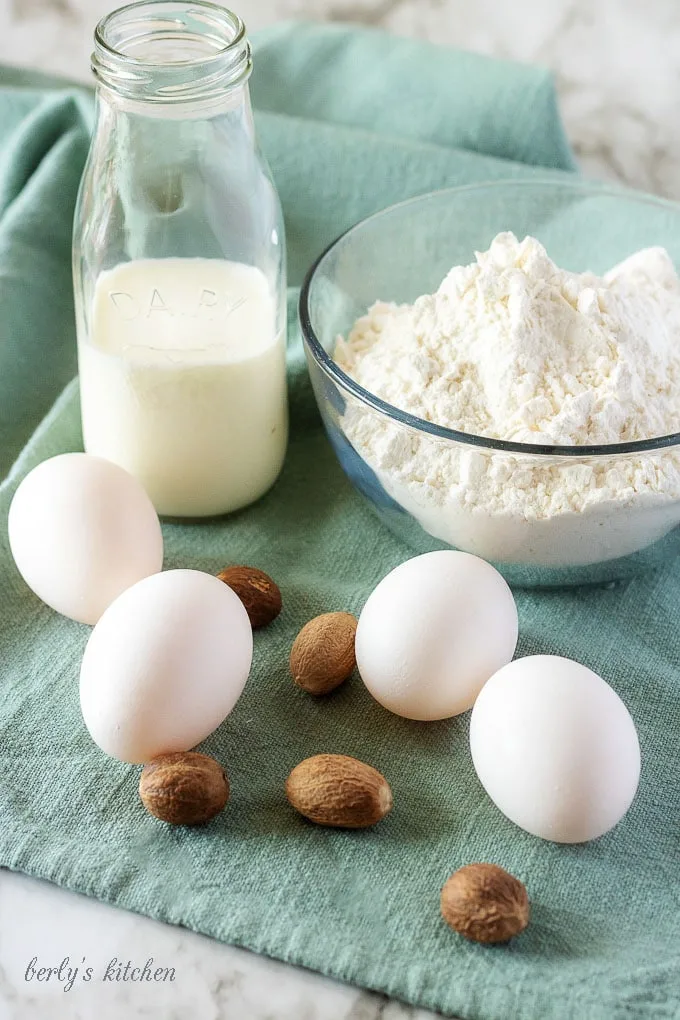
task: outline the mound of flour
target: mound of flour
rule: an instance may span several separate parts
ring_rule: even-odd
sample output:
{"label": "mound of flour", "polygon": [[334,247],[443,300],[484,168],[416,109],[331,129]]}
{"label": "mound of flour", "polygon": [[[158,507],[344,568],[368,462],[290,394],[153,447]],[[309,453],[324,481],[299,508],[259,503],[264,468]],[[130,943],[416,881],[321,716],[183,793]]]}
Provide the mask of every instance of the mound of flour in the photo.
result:
{"label": "mound of flour", "polygon": [[[602,277],[559,270],[538,241],[503,232],[470,266],[454,266],[435,293],[401,306],[377,302],[336,345],[335,360],[359,384],[392,405],[431,422],[468,433],[532,444],[589,445],[646,439],[680,431],[680,282],[666,250],[654,247],[636,253]],[[499,561],[575,565],[627,554],[661,536],[680,520],[680,458],[673,452],[582,461],[535,459],[443,444],[392,425],[357,403],[349,404],[341,423],[349,440],[378,476],[387,492],[412,513],[432,536]]]}

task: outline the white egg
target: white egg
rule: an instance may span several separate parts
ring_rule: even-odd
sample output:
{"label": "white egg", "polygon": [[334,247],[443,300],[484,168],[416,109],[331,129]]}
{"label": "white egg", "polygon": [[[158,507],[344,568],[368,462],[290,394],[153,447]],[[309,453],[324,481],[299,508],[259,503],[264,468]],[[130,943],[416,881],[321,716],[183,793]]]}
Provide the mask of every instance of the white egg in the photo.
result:
{"label": "white egg", "polygon": [[190,750],[215,730],[232,710],[243,689],[251,667],[253,644],[251,624],[244,606],[232,590],[214,576],[196,570],[172,570],[146,578],[124,592],[107,609],[92,632],[85,651],[80,673],[80,700],[84,721],[94,741],[110,756],[130,763],[144,763],[160,753]]}
{"label": "white egg", "polygon": [[370,595],[361,614],[356,635],[356,660],[362,680],[373,697],[391,712],[415,720],[437,720],[468,711],[486,680],[513,657],[518,635],[518,615],[512,593],[501,575],[484,560],[464,552],[438,551],[411,558],[388,574]]}
{"label": "white egg", "polygon": [[83,623],[94,624],[114,599],[130,585],[162,569],[163,543],[159,520],[151,501],[138,481],[120,467],[106,460],[81,453],[71,453],[54,457],[38,465],[21,482],[11,503],[8,520],[8,536],[15,563],[24,580],[37,596],[58,612]]}
{"label": "white egg", "polygon": [[561,843],[577,843],[597,838],[614,827],[625,814],[636,795],[640,770],[640,749],[634,722],[620,697],[600,676],[579,663],[558,656],[538,655],[516,660],[498,671],[485,685],[474,706],[470,729],[470,746],[475,769],[487,793],[502,812],[517,825],[536,836]]}

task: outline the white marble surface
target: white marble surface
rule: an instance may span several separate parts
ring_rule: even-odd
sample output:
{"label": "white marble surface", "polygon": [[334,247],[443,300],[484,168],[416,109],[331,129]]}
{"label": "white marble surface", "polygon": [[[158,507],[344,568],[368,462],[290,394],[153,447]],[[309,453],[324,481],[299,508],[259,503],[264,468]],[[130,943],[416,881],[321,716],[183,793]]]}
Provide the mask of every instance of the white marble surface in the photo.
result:
{"label": "white marble surface", "polygon": [[[19,875],[0,872],[0,1020],[135,1020],[142,1017],[163,1020],[405,1020],[423,1020],[431,1015],[220,944],[189,932],[116,910]],[[362,22],[487,53],[545,64],[555,71],[567,130],[586,172],[680,199],[680,8],[677,0],[442,0],[244,0],[238,8],[252,31],[280,17],[303,17]],[[87,80],[92,25],[111,7],[110,0],[0,0],[0,61],[22,64]],[[140,969],[151,956],[155,967],[174,968],[175,981],[145,982],[103,980],[112,958]],[[27,968],[35,956],[37,967],[57,967],[68,956],[62,975],[45,983],[27,979]],[[80,967],[71,989],[65,992],[66,967]],[[91,981],[82,981],[87,966],[93,967]]]}
{"label": "white marble surface", "polygon": [[[0,871],[0,1020],[170,1020],[427,1020],[432,1015],[376,996],[220,943],[187,930],[155,922],[17,874]],[[62,971],[37,980],[41,967]],[[144,964],[151,959],[146,974],[158,974],[158,981],[144,978]]]}
{"label": "white marble surface", "polygon": [[[556,76],[567,130],[585,171],[595,176],[617,179],[645,190],[680,199],[680,4],[675,0],[426,0],[242,0],[233,3],[252,31],[284,16],[361,22],[485,53],[538,63],[551,68]],[[115,5],[111,0],[0,0],[0,61],[26,64],[84,79],[88,78],[92,30],[95,21]]]}

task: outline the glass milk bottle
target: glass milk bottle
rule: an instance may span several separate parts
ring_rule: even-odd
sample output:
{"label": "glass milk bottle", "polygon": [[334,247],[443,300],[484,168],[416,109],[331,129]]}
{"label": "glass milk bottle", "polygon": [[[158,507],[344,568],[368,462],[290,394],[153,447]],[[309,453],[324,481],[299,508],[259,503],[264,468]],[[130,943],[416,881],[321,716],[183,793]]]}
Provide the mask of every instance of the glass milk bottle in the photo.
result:
{"label": "glass milk bottle", "polygon": [[278,197],[255,138],[248,86],[252,57],[243,24],[236,15],[212,3],[153,1],[126,6],[103,19],[96,29],[93,68],[98,83],[96,123],[76,209],[73,256],[83,434],[86,451],[118,463],[141,481],[161,515],[204,516],[234,511],[258,499],[274,482],[283,464],[287,440],[285,356],[285,270],[284,233]]}

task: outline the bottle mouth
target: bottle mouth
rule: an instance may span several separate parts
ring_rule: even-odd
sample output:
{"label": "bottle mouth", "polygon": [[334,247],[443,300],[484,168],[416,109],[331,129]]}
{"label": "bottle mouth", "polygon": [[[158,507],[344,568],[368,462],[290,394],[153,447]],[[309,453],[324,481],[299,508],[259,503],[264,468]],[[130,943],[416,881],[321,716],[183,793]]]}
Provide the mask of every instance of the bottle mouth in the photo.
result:
{"label": "bottle mouth", "polygon": [[207,0],[141,0],[113,11],[101,20],[95,29],[95,48],[92,57],[92,69],[98,84],[125,98],[164,104],[211,98],[231,90],[246,81],[252,69],[251,51],[244,24],[236,14]]}

